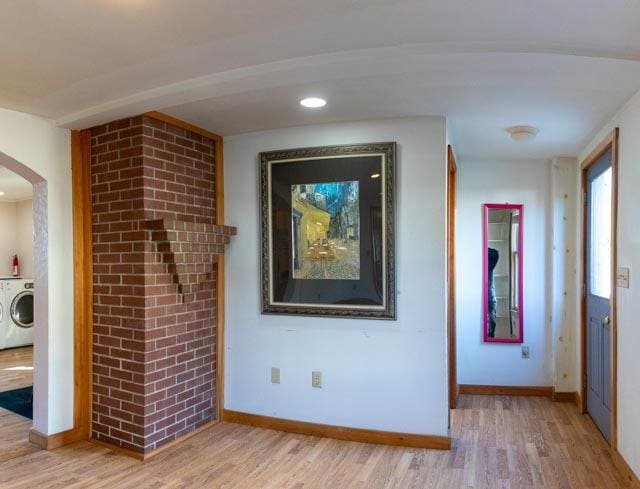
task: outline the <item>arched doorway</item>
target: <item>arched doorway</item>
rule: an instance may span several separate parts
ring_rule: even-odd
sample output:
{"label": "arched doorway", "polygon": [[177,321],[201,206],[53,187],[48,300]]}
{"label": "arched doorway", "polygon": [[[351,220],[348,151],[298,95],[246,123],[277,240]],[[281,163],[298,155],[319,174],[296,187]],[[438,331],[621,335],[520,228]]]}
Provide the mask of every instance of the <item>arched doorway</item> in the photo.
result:
{"label": "arched doorway", "polygon": [[[49,293],[48,288],[48,220],[47,197],[47,181],[30,168],[4,153],[0,152],[0,166],[21,177],[32,185],[32,213],[33,219],[32,238],[33,268],[24,278],[29,280],[5,280],[5,290],[3,314],[5,320],[3,333],[7,335],[12,331],[12,325],[16,324],[21,328],[31,328],[28,340],[33,340],[33,427],[45,426],[48,414],[48,384],[47,380],[48,362],[48,310]],[[7,418],[15,430],[26,426],[23,439],[28,440],[30,423],[20,422],[11,418]],[[26,290],[16,292],[16,298],[21,297],[24,303],[8,298],[9,291],[19,286]],[[24,341],[4,345],[6,348],[29,342],[24,334],[27,329],[16,329],[17,332],[25,336]],[[20,365],[7,368],[17,376],[21,370],[26,370],[30,367]],[[32,301],[33,310],[17,310]],[[13,322],[11,312],[15,309],[16,314],[24,316]],[[31,358],[27,359],[25,354],[25,364],[31,364]],[[31,312],[32,318],[26,318]],[[4,232],[14,232],[14,230],[8,230]]]}

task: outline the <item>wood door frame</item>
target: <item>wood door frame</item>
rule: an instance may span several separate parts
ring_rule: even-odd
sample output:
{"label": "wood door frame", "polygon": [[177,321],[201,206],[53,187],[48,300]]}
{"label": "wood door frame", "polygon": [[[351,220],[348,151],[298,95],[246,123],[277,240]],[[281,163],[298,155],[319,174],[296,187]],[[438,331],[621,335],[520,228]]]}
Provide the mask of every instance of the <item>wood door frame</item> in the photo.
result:
{"label": "wood door frame", "polygon": [[610,445],[613,449],[617,449],[617,329],[617,296],[616,281],[617,259],[617,224],[618,184],[619,128],[614,128],[595,148],[580,165],[581,177],[582,218],[581,241],[581,282],[582,290],[581,299],[580,332],[581,363],[580,368],[580,409],[582,413],[587,413],[587,278],[587,244],[588,212],[586,198],[588,180],[587,177],[588,171],[607,151],[611,150],[612,188],[611,255],[612,259],[610,308],[611,308],[611,435]]}
{"label": "wood door frame", "polygon": [[93,266],[91,166],[91,135],[89,130],[75,131],[71,133],[72,180],[73,238],[73,251],[74,329],[74,430],[80,439],[89,439],[91,435],[92,403],[92,360],[93,308]]}
{"label": "wood door frame", "polygon": [[447,150],[447,317],[448,351],[449,409],[456,409],[459,389],[457,379],[457,354],[456,301],[455,250],[456,226],[457,186],[457,165],[452,145],[448,145]]}

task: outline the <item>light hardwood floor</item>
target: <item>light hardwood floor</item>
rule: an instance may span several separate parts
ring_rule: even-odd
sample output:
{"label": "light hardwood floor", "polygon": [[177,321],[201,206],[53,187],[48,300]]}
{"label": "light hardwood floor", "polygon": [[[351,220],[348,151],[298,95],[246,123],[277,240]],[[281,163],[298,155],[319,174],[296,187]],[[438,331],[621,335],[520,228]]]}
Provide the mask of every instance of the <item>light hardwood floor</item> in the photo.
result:
{"label": "light hardwood floor", "polygon": [[553,403],[548,398],[461,396],[459,407],[453,414],[453,451],[438,451],[362,444],[295,435],[223,422],[145,462],[140,462],[88,442],[79,443],[50,452],[40,451],[0,463],[0,488],[278,488],[339,488],[496,488],[505,489],[528,488],[594,488],[611,489],[628,486],[613,466],[604,440],[588,417],[580,415],[573,404]]}
{"label": "light hardwood floor", "polygon": [[[27,441],[28,432],[32,424],[30,420],[0,407],[0,462],[1,462],[35,452],[37,449]],[[33,356],[32,347],[25,347],[0,351],[0,392],[26,387],[33,384]]]}

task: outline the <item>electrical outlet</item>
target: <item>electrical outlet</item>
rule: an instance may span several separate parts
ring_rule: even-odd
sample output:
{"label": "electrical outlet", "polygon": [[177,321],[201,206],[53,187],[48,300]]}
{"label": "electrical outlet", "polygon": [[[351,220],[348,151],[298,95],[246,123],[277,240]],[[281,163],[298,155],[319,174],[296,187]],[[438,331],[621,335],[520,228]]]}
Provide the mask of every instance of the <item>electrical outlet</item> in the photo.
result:
{"label": "electrical outlet", "polygon": [[524,359],[528,359],[530,358],[530,354],[529,347],[527,346],[522,346],[522,358]]}
{"label": "electrical outlet", "polygon": [[271,382],[275,384],[280,384],[280,369],[276,367],[272,367],[271,370]]}
{"label": "electrical outlet", "polygon": [[317,388],[321,388],[322,386],[322,376],[321,372],[317,371],[313,371],[312,374],[312,387]]}

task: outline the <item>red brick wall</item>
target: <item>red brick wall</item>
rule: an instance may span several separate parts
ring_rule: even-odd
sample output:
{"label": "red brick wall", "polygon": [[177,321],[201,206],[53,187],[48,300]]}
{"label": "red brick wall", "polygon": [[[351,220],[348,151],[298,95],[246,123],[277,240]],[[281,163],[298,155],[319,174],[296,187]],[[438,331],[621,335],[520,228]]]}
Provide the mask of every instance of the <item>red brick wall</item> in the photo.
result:
{"label": "red brick wall", "polygon": [[140,116],[92,128],[91,133],[94,261],[93,437],[99,440],[143,453],[150,451],[214,419],[216,412],[215,385],[216,361],[216,287],[214,270],[216,258],[235,229],[213,225],[215,218],[215,142],[199,135],[146,116]]}
{"label": "red brick wall", "polygon": [[200,135],[149,117],[142,117],[143,134],[142,141],[145,171],[143,176],[145,189],[144,198],[145,211],[149,217],[213,224],[215,223],[215,169],[214,158],[215,142]]}

